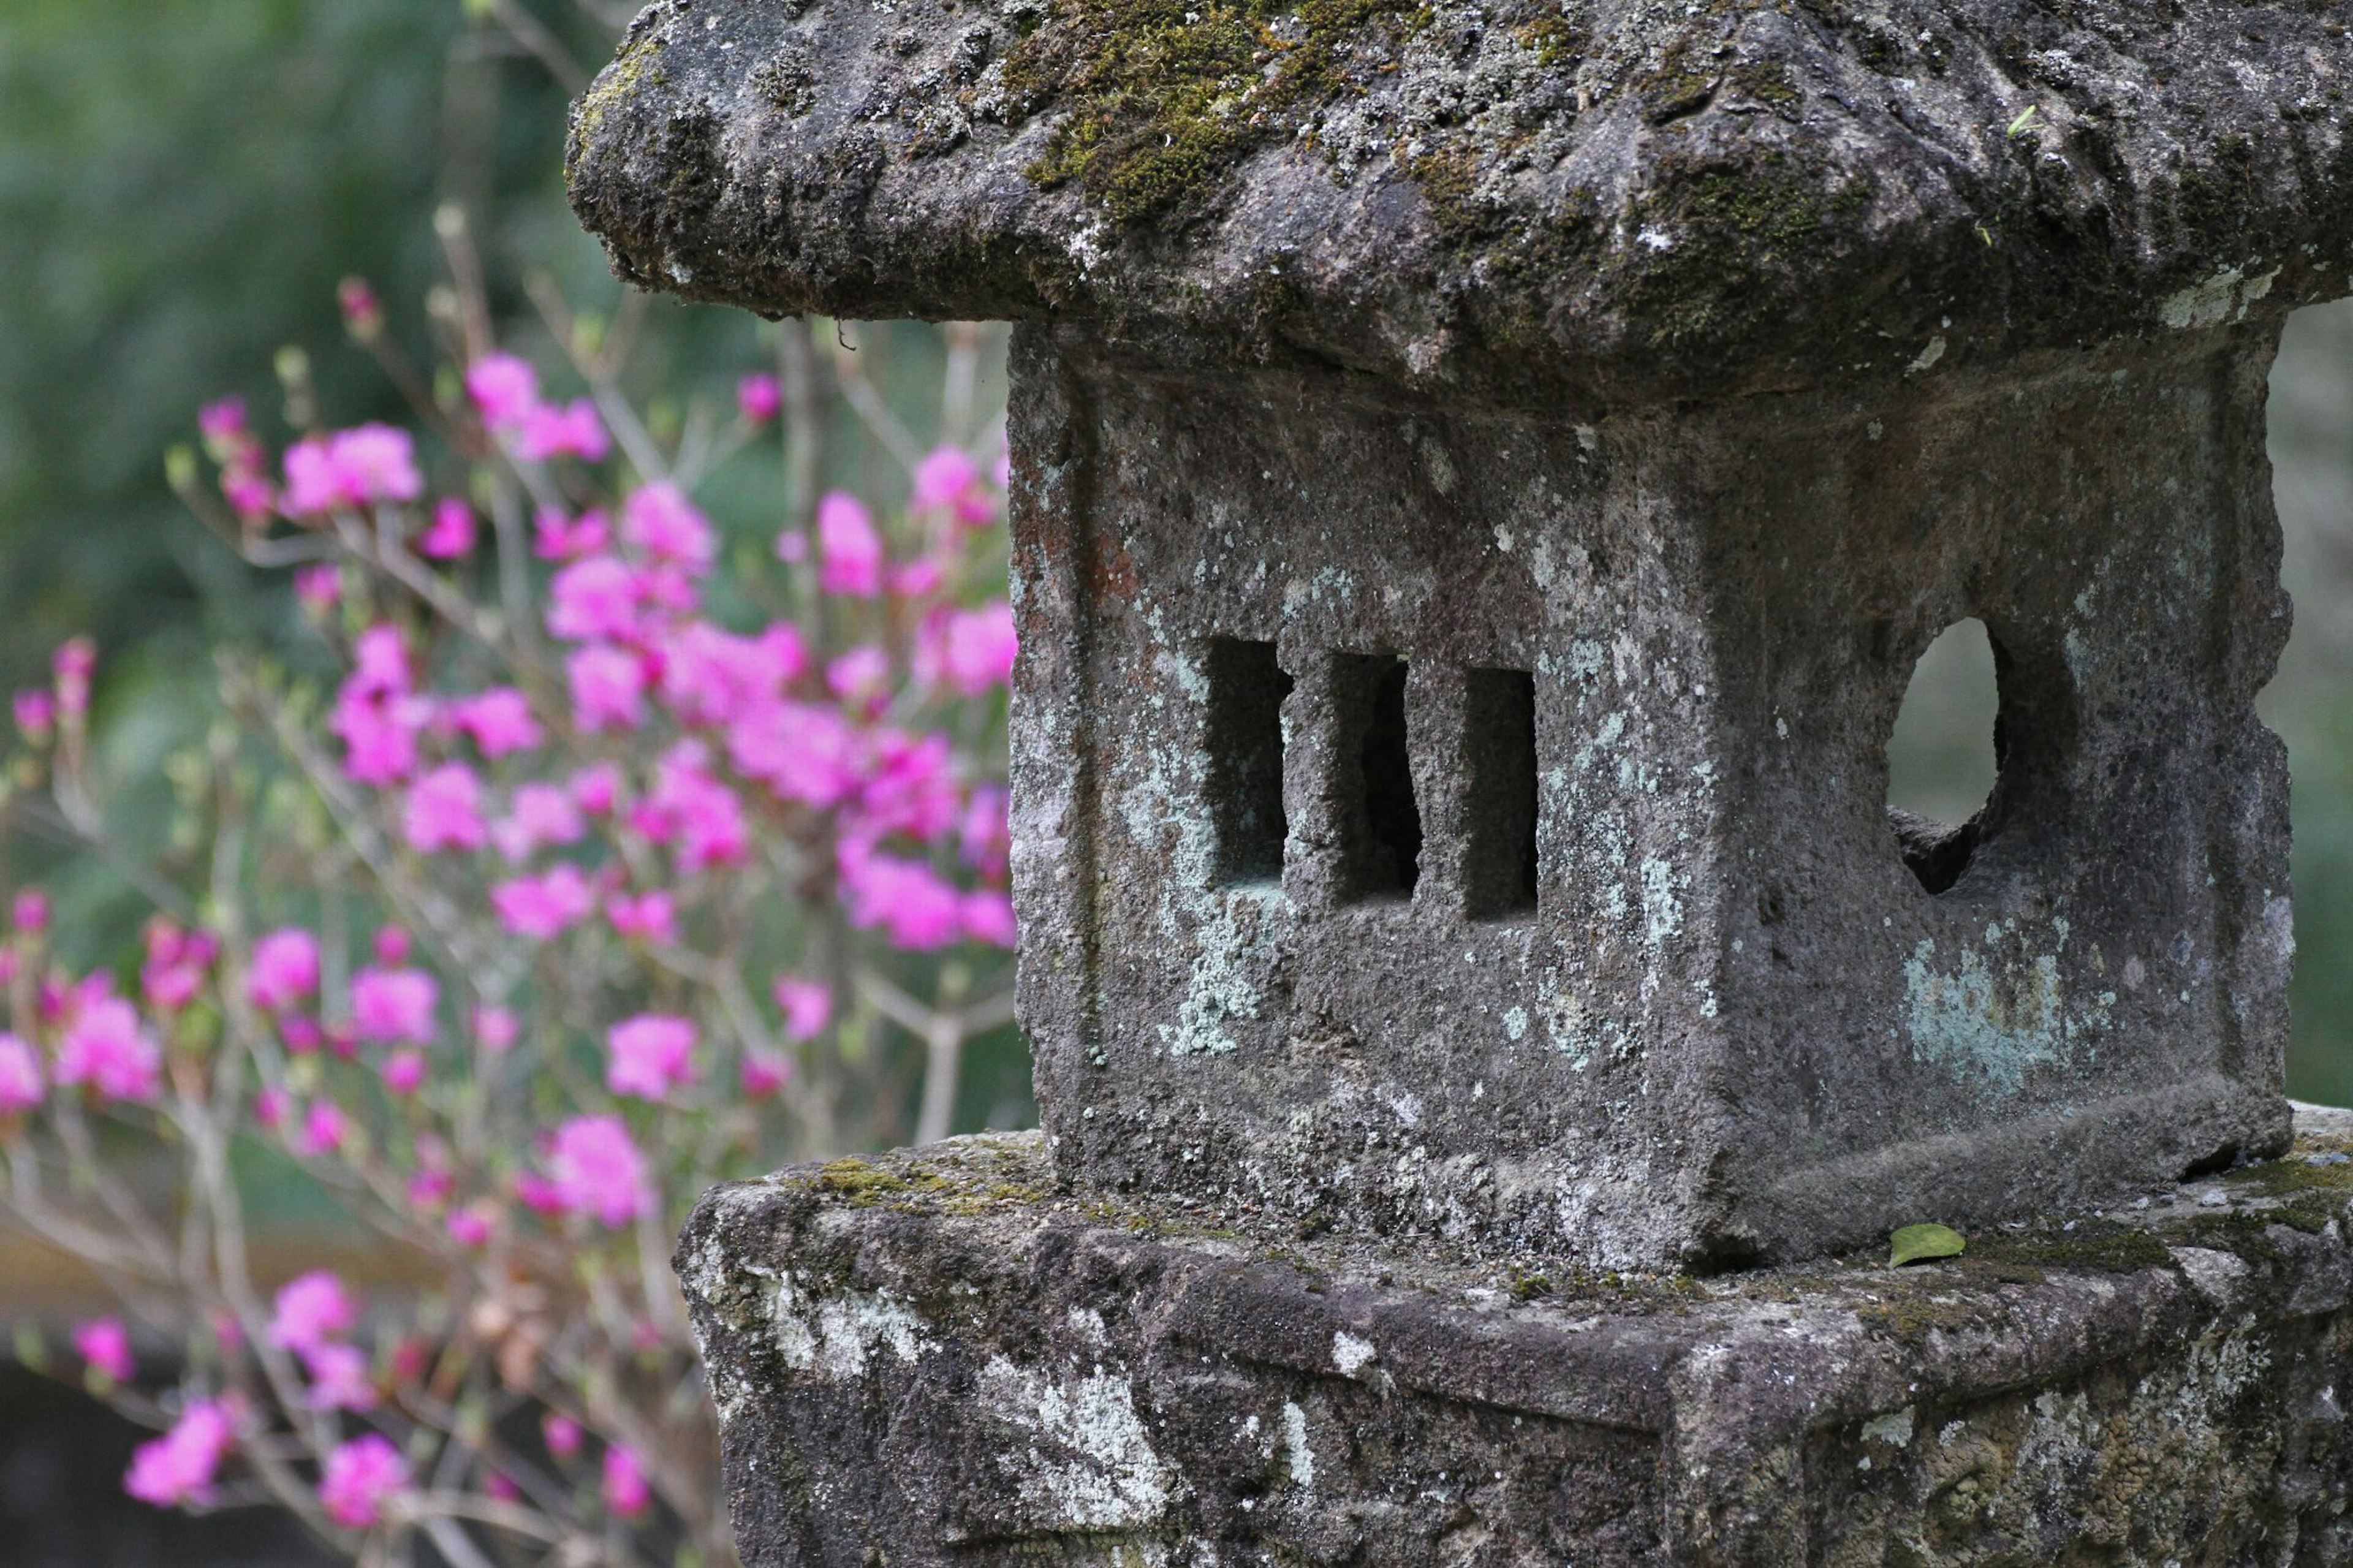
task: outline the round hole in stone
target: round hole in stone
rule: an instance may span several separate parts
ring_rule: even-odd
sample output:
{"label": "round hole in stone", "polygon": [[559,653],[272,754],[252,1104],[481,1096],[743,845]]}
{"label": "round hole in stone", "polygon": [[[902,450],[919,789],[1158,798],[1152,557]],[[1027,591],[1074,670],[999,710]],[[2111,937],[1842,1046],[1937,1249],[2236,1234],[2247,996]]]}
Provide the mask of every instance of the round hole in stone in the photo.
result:
{"label": "round hole in stone", "polygon": [[1999,706],[1993,650],[1985,624],[1971,617],[1949,626],[1920,656],[1887,744],[1889,786],[1886,805],[1903,859],[1927,891],[1939,894],[1956,883],[1976,848],[1978,818],[1997,780],[1994,728]]}

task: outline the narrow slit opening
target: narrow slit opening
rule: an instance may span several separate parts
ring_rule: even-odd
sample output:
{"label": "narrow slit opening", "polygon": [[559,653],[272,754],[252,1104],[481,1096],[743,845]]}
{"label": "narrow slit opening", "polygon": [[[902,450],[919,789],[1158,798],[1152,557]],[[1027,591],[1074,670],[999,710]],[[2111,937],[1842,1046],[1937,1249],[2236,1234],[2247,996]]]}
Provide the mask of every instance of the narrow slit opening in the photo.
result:
{"label": "narrow slit opening", "polygon": [[1418,880],[1423,831],[1413,786],[1406,711],[1407,664],[1394,655],[1360,656],[1358,670],[1369,697],[1359,754],[1361,797],[1360,832],[1355,835],[1354,875],[1349,879],[1359,899],[1410,896]]}
{"label": "narrow slit opening", "polygon": [[1467,672],[1464,752],[1469,769],[1463,879],[1466,912],[1472,920],[1509,920],[1533,914],[1538,903],[1537,780],[1535,687],[1530,672],[1504,669],[1473,669]]}
{"label": "narrow slit opening", "polygon": [[1221,884],[1281,879],[1287,828],[1283,803],[1283,754],[1281,708],[1293,688],[1292,678],[1280,668],[1273,642],[1215,637],[1207,648],[1208,784],[1216,837],[1215,876]]}

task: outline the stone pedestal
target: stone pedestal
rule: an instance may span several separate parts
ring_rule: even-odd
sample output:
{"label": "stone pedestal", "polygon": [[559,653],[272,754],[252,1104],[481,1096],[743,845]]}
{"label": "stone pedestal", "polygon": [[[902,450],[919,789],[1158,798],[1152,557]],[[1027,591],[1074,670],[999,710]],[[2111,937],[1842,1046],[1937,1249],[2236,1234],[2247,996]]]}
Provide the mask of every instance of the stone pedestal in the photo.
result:
{"label": "stone pedestal", "polygon": [[932,1564],[1856,1564],[2187,1563],[2316,1568],[2353,1557],[2353,1448],[2338,1392],[2353,1371],[2348,1118],[2320,1113],[2286,1160],[2163,1189],[2116,1209],[2026,1221],[1973,1236],[1964,1258],[1892,1271],[1863,1255],[1725,1277],[1575,1274],[1535,1256],[1508,1264],[1310,1237],[1246,1212],[1057,1198],[1036,1135],[955,1140],[916,1154],[798,1169],[709,1195],[678,1255],[722,1412],[733,1515],[748,1568],[913,1568]]}

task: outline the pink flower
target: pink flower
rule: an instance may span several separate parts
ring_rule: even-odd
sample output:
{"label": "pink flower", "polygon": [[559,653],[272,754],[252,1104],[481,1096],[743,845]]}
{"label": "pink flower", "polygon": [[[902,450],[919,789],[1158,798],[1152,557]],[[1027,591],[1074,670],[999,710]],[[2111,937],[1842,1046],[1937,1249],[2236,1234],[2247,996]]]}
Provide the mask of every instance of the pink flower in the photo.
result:
{"label": "pink flower", "polygon": [[807,655],[797,631],[782,623],[757,637],[736,637],[699,620],[685,626],[662,647],[662,693],[682,718],[694,722],[725,724],[777,700],[785,686],[806,669]]}
{"label": "pink flower", "polygon": [[883,544],[864,505],[846,491],[830,491],[820,500],[817,520],[820,561],[819,585],[826,593],[873,597],[881,592]]}
{"label": "pink flower", "polygon": [[322,1504],[331,1520],[349,1529],[371,1529],[383,1520],[386,1504],[410,1487],[410,1474],[406,1461],[386,1437],[369,1432],[338,1447],[327,1457],[317,1491]]}
{"label": "pink flower", "polygon": [[905,598],[923,598],[938,593],[944,582],[945,574],[943,565],[935,559],[924,558],[898,566],[890,574],[889,585],[891,593]]}
{"label": "pink flower", "polygon": [[609,1054],[606,1082],[611,1092],[654,1100],[663,1100],[670,1089],[689,1085],[695,1077],[691,1059],[697,1036],[693,1024],[684,1017],[659,1015],[638,1015],[615,1025],[607,1037]]}
{"label": "pink flower", "polygon": [[477,1011],[473,1019],[473,1032],[480,1044],[493,1055],[501,1054],[512,1045],[519,1035],[519,1025],[512,1013],[501,1006],[483,1006]]}
{"label": "pink flower", "polygon": [[36,1108],[43,1100],[44,1089],[39,1058],[30,1045],[14,1033],[0,1033],[0,1117]]}
{"label": "pink flower", "polygon": [[422,1052],[411,1047],[396,1051],[386,1058],[381,1068],[381,1076],[387,1089],[396,1095],[404,1096],[413,1095],[423,1083],[427,1076],[427,1063]]}
{"label": "pink flower", "polygon": [[777,378],[773,374],[757,374],[743,377],[737,384],[737,400],[739,414],[747,424],[763,424],[777,416],[782,407],[781,385]]}
{"label": "pink flower", "polygon": [[297,599],[305,609],[322,616],[333,610],[340,605],[343,595],[343,578],[340,567],[332,563],[302,568],[294,574],[293,585]]}
{"label": "pink flower", "polygon": [[373,951],[378,963],[388,965],[398,965],[406,962],[413,950],[413,939],[406,928],[395,923],[387,923],[379,927],[373,936]]}
{"label": "pink flower", "polygon": [[340,1108],[330,1100],[322,1100],[311,1104],[306,1112],[301,1129],[294,1142],[295,1151],[303,1156],[316,1158],[333,1153],[342,1149],[347,1131],[347,1121]]}
{"label": "pink flower", "polygon": [[752,1049],[746,1051],[740,1067],[740,1084],[745,1097],[754,1100],[767,1098],[778,1092],[791,1079],[792,1064],[789,1059],[772,1053]]}
{"label": "pink flower", "polygon": [[404,502],[416,500],[422,490],[422,478],[415,464],[413,441],[407,433],[377,423],[295,445],[285,453],[286,510],[294,517],[315,516],[341,507],[362,507],[380,502]]}
{"label": "pink flower", "polygon": [[311,1382],[306,1402],[311,1409],[322,1411],[341,1409],[362,1413],[374,1408],[378,1401],[367,1353],[352,1345],[329,1343],[319,1345],[301,1353]]}
{"label": "pink flower", "polygon": [[37,689],[17,692],[13,699],[13,714],[20,731],[34,744],[45,743],[53,731],[56,716],[56,704],[50,693]]}
{"label": "pink flower", "polygon": [[535,370],[527,362],[508,353],[487,354],[469,368],[465,378],[467,392],[486,423],[493,426],[511,426],[519,425],[539,405],[539,384]]}
{"label": "pink flower", "polygon": [[255,1098],[254,1117],[257,1124],[266,1130],[275,1130],[281,1125],[291,1106],[290,1093],[281,1087],[273,1085],[260,1090]]}
{"label": "pink flower", "polygon": [[652,1212],[653,1198],[644,1161],[619,1115],[606,1114],[577,1117],[564,1124],[554,1136],[548,1164],[550,1183],[555,1196],[570,1213],[591,1215],[608,1227],[618,1227]]}
{"label": "pink flower", "polygon": [[643,694],[647,679],[639,658],[620,648],[601,645],[579,649],[567,658],[566,666],[577,728],[591,733],[612,728],[635,728],[644,720]]}
{"label": "pink flower", "polygon": [[543,404],[526,412],[515,440],[516,453],[526,461],[541,461],[569,454],[593,463],[603,460],[610,451],[609,437],[592,400],[582,398],[561,407]]}
{"label": "pink flower", "polygon": [[358,1322],[358,1307],[333,1271],[315,1270],[289,1282],[276,1293],[268,1336],[272,1344],[290,1352],[308,1352],[348,1333]]}
{"label": "pink flower", "polygon": [[550,1454],[556,1458],[568,1458],[577,1456],[583,1445],[584,1433],[577,1423],[561,1414],[550,1413],[543,1417],[543,1436]]}
{"label": "pink flower", "polygon": [[429,705],[406,696],[379,699],[355,697],[345,691],[329,719],[329,729],[343,740],[346,748],[345,771],[355,782],[380,788],[396,784],[414,772],[417,764],[417,738],[425,726]]}
{"label": "pink flower", "polygon": [[354,669],[347,684],[371,696],[409,691],[412,679],[407,652],[397,627],[386,623],[376,623],[361,633],[354,644]]}
{"label": "pink flower", "polygon": [[671,563],[697,575],[708,570],[716,552],[712,526],[674,484],[663,482],[643,487],[630,495],[625,505],[621,530],[624,540],[658,562]]}
{"label": "pink flower", "polygon": [[320,973],[320,956],[316,941],[309,931],[299,928],[282,928],[263,935],[255,944],[248,966],[246,984],[248,998],[255,1006],[274,1012],[292,1005],[317,989]]}
{"label": "pink flower", "polygon": [[534,552],[543,560],[567,560],[596,553],[606,549],[609,542],[609,521],[602,510],[591,509],[574,521],[553,510],[543,510],[534,516]]}
{"label": "pink flower", "polygon": [[914,475],[910,504],[915,512],[944,508],[967,527],[983,526],[994,519],[996,507],[983,488],[979,467],[969,455],[954,447],[941,447],[922,460]]}
{"label": "pink flower", "polygon": [[932,951],[955,943],[963,932],[963,910],[958,894],[923,864],[873,851],[858,851],[846,844],[840,855],[841,888],[852,923],[862,929],[884,928],[892,944],[908,951]]}
{"label": "pink flower", "polygon": [[580,809],[565,787],[544,784],[527,784],[516,789],[510,816],[492,828],[492,837],[509,861],[520,863],[542,847],[574,844],[586,831]]}
{"label": "pink flower", "polygon": [[200,1401],[188,1405],[174,1426],[162,1436],[139,1446],[123,1484],[130,1496],[154,1506],[167,1507],[211,1500],[213,1479],[234,1441],[234,1426],[227,1407],[220,1402]]}
{"label": "pink flower", "polygon": [[849,649],[828,663],[826,673],[828,689],[847,703],[860,699],[883,696],[890,671],[889,657],[881,649],[868,645]]}
{"label": "pink flower", "polygon": [[79,1007],[58,1047],[54,1070],[55,1081],[61,1086],[88,1084],[101,1100],[141,1101],[152,1099],[159,1090],[163,1051],[157,1040],[142,1027],[132,1004],[119,998],[100,996],[86,999]]}
{"label": "pink flower", "polygon": [[513,933],[543,941],[552,940],[592,912],[595,907],[595,895],[584,873],[575,866],[567,863],[554,867],[541,876],[517,878],[491,889],[492,909],[504,927]]}
{"label": "pink flower", "polygon": [[477,522],[471,509],[462,500],[451,498],[441,500],[436,507],[431,523],[416,542],[418,553],[429,559],[448,560],[461,558],[472,552],[477,542]]}
{"label": "pink flower", "polygon": [[1001,600],[974,611],[934,610],[918,629],[912,668],[918,682],[925,686],[947,686],[967,696],[978,696],[1009,680],[1018,646],[1009,606]]}
{"label": "pink flower", "polygon": [[236,442],[247,437],[248,415],[245,400],[234,395],[221,398],[201,407],[199,413],[199,430],[207,440],[218,443]]}
{"label": "pink flower", "polygon": [[831,1017],[832,1001],[830,990],[819,983],[789,977],[777,980],[773,989],[773,996],[783,1014],[786,1035],[794,1042],[807,1042],[824,1029]]}
{"label": "pink flower", "polygon": [[626,938],[641,939],[656,946],[674,946],[678,941],[674,900],[668,892],[653,890],[636,897],[617,892],[607,899],[606,913],[617,933]]}
{"label": "pink flower", "polygon": [[1005,876],[1009,855],[1009,835],[1007,817],[1007,796],[1001,785],[984,784],[975,787],[961,816],[957,830],[961,853],[965,862],[985,877],[995,879]]}
{"label": "pink flower", "polygon": [[739,773],[766,783],[777,797],[823,809],[839,804],[857,789],[860,759],[858,735],[837,710],[812,704],[782,701],[731,726],[726,739],[730,760]]}
{"label": "pink flower", "polygon": [[617,1444],[607,1448],[602,1460],[602,1493],[607,1508],[615,1515],[628,1519],[642,1513],[650,1506],[651,1492],[641,1465],[633,1450]]}
{"label": "pink flower", "polygon": [[132,1382],[137,1369],[126,1329],[119,1319],[109,1317],[85,1322],[77,1328],[72,1336],[77,1352],[90,1367],[118,1384]]}
{"label": "pink flower", "polygon": [[46,895],[36,889],[18,894],[12,902],[10,918],[13,928],[19,932],[37,935],[46,931],[49,918],[49,904]]}
{"label": "pink flower", "polygon": [[417,969],[369,966],[359,971],[351,983],[351,1004],[353,1023],[360,1038],[375,1043],[403,1042],[429,1045],[434,1036],[434,1015],[438,1003],[438,984],[429,973]]}
{"label": "pink flower", "polygon": [[953,826],[960,806],[954,773],[954,758],[946,737],[935,734],[916,738],[895,730],[877,732],[868,775],[859,797],[863,829],[869,839],[900,832],[927,843],[944,836]]}
{"label": "pink flower", "polygon": [[489,831],[480,811],[481,789],[480,778],[463,763],[448,763],[421,776],[408,792],[404,816],[404,834],[410,846],[422,854],[445,849],[473,851],[484,847]]}
{"label": "pink flower", "polygon": [[639,634],[643,621],[644,584],[638,571],[615,556],[595,555],[571,563],[556,573],[549,587],[553,603],[547,620],[550,634],[567,640],[632,639]]}
{"label": "pink flower", "polygon": [[964,894],[961,905],[961,921],[964,932],[970,939],[1009,950],[1017,947],[1017,931],[1014,912],[1009,898],[1002,892],[983,889]]}
{"label": "pink flower", "polygon": [[582,811],[591,816],[605,816],[613,811],[617,802],[621,782],[620,771],[614,763],[601,763],[587,766],[573,775],[569,786],[573,799]]}
{"label": "pink flower", "polygon": [[485,759],[492,760],[542,744],[543,733],[522,692],[511,687],[491,688],[452,705],[452,720],[458,728],[470,736]]}
{"label": "pink flower", "polygon": [[681,870],[688,875],[712,866],[741,863],[748,852],[749,834],[737,796],[705,770],[700,742],[676,746],[658,765],[654,786],[639,808],[658,841],[676,837]]}
{"label": "pink flower", "polygon": [[174,1011],[188,1005],[201,990],[206,972],[218,952],[217,940],[207,932],[185,932],[172,921],[159,918],[150,922],[147,934],[147,956],[141,972],[142,996],[151,1007],[164,1011]]}
{"label": "pink flower", "polygon": [[534,1213],[546,1217],[559,1216],[566,1213],[567,1205],[564,1195],[551,1180],[531,1172],[515,1173],[512,1183],[516,1197]]}
{"label": "pink flower", "polygon": [[52,656],[52,668],[58,710],[68,718],[78,717],[87,711],[96,655],[94,643],[87,637],[75,637],[59,645]]}
{"label": "pink flower", "polygon": [[440,1151],[427,1152],[428,1163],[413,1174],[406,1184],[406,1194],[411,1206],[421,1212],[430,1213],[445,1206],[455,1189],[456,1177],[446,1166],[438,1163],[446,1154]]}
{"label": "pink flower", "polygon": [[477,1204],[451,1211],[447,1219],[447,1230],[452,1240],[468,1248],[480,1248],[488,1245],[494,1232],[495,1209],[484,1204]]}

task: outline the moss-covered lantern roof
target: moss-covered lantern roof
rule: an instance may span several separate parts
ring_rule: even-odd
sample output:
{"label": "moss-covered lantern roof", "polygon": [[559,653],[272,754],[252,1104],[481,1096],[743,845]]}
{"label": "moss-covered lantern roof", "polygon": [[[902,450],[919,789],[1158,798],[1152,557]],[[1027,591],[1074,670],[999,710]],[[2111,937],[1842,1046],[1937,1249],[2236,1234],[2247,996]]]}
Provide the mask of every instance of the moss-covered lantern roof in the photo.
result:
{"label": "moss-covered lantern roof", "polygon": [[1470,395],[1561,394],[1609,403],[1715,396],[1858,376],[1898,376],[2116,335],[2205,327],[2353,290],[2353,47],[2336,0],[657,0],[575,112],[569,171],[575,206],[633,281],[767,312],[973,319],[1083,313],[1115,337],[1260,360],[1314,359]]}

